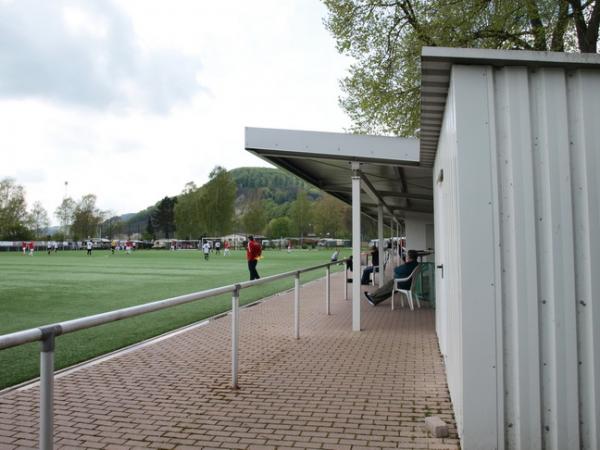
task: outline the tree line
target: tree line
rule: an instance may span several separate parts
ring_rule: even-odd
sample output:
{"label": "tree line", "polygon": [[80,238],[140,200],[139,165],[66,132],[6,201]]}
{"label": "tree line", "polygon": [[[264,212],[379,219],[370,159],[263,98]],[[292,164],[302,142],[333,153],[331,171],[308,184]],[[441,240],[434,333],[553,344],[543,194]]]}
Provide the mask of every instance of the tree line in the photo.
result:
{"label": "tree line", "polygon": [[[50,222],[48,213],[40,202],[35,202],[30,210],[28,210],[24,186],[17,184],[13,178],[0,179],[0,240],[17,240],[46,239],[48,228]],[[77,202],[69,197],[65,197],[55,212],[55,216],[64,228],[68,230],[74,238],[83,238],[96,235],[99,225],[109,213],[99,210],[96,206],[96,196],[92,194],[86,194]],[[61,239],[66,232],[56,237]]]}
{"label": "tree line", "polygon": [[[240,168],[229,171],[217,165],[210,173],[208,182],[201,186],[189,181],[178,196],[166,196],[154,205],[136,214],[121,217],[98,208],[96,194],[86,194],[78,200],[66,196],[53,213],[61,227],[51,238],[55,240],[82,240],[91,237],[101,237],[111,239],[122,236],[147,240],[162,238],[174,238],[194,240],[207,236],[223,236],[232,232],[263,235],[274,238],[316,235],[321,237],[346,238],[351,235],[351,208],[339,200],[308,185],[301,180],[277,169],[257,168]],[[49,214],[38,201],[28,210],[24,188],[8,177],[0,182],[0,240],[17,240],[44,239],[48,238]]]}
{"label": "tree line", "polygon": [[275,169],[245,168],[228,171],[218,165],[212,171],[206,184],[200,187],[191,182],[187,183],[179,196],[163,198],[149,215],[146,230],[146,238],[175,238],[192,240],[207,236],[223,236],[233,232],[264,235],[270,237],[307,236],[313,234],[341,238],[351,236],[351,212],[349,207],[335,198],[309,187],[302,181]]}

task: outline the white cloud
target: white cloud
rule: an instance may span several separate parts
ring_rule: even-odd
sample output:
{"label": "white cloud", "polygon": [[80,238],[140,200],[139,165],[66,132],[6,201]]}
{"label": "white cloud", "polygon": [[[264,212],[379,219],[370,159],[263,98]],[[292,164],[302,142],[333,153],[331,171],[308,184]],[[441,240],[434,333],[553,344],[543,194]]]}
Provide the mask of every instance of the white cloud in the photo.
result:
{"label": "white cloud", "polygon": [[109,31],[108,25],[106,21],[103,17],[96,17],[78,6],[73,5],[64,7],[62,12],[63,14],[64,22],[68,30],[76,36],[74,37],[90,35],[96,38],[102,39],[106,39]]}
{"label": "white cloud", "polygon": [[131,20],[110,2],[77,2],[70,0],[22,0],[12,3],[0,4],[0,14],[3,18],[0,30],[0,96],[11,98],[35,98],[93,108],[143,108],[163,114],[178,102],[186,102],[201,89],[197,76],[201,67],[199,59],[173,49],[168,52],[143,48],[137,44]]}
{"label": "white cloud", "polygon": [[334,44],[321,22],[325,9],[320,0],[262,0],[258,2],[231,0],[227,2],[124,0],[117,3],[100,2],[21,0],[14,2],[0,2],[0,14],[11,17],[0,24],[0,123],[4,124],[0,139],[0,176],[12,176],[27,188],[29,205],[40,199],[51,214],[64,196],[64,182],[69,180],[68,193],[76,198],[88,193],[96,193],[100,208],[122,213],[139,211],[167,195],[178,194],[188,180],[203,184],[214,166],[236,167],[267,164],[244,150],[243,127],[252,126],[341,131],[350,124],[337,105],[338,83],[349,62],[337,54]]}

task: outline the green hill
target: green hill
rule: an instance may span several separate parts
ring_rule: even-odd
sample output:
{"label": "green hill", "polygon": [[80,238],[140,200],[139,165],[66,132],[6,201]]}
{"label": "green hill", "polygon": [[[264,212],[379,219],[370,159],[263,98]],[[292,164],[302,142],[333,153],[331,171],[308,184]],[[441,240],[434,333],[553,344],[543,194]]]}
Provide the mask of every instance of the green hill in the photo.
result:
{"label": "green hill", "polygon": [[317,198],[321,195],[318,190],[297,177],[275,168],[242,167],[234,169],[229,172],[236,184],[237,188],[237,196],[238,200],[250,197],[260,192],[262,198],[266,200],[272,200],[275,204],[280,205],[295,200],[297,192],[300,188],[306,190],[312,198]]}
{"label": "green hill", "polygon": [[[242,167],[228,171],[236,184],[236,210],[241,211],[246,203],[250,199],[262,198],[270,216],[277,216],[285,213],[288,204],[295,200],[298,189],[304,189],[312,200],[318,199],[321,195],[320,191],[299,178],[276,168],[250,167]],[[149,218],[156,204],[136,213],[123,214],[120,218],[125,224],[125,229],[134,231],[145,230]]]}

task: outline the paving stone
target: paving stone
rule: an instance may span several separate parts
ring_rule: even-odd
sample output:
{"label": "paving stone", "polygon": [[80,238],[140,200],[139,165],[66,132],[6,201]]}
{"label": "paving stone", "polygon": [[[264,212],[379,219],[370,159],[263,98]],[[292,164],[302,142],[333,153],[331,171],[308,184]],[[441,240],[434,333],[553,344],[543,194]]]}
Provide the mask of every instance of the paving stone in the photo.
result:
{"label": "paving stone", "polygon": [[[229,389],[231,364],[230,316],[225,316],[208,324],[62,376],[55,381],[55,448],[62,449],[70,447],[116,449],[147,448],[227,448],[252,449],[297,448],[338,449],[424,448],[459,449],[459,443],[434,326],[435,310],[425,308],[412,311],[406,308],[390,312],[389,301],[373,308],[363,301],[361,307],[363,332],[352,332],[351,301],[344,300],[341,274],[332,275],[331,315],[324,314],[323,279],[302,286],[300,297],[300,340],[293,338],[293,292],[277,295],[251,308],[240,310],[239,391]],[[33,387],[0,395],[0,448],[37,447],[39,389]],[[429,436],[422,427],[423,417],[432,413],[447,422],[449,437],[444,439]]]}

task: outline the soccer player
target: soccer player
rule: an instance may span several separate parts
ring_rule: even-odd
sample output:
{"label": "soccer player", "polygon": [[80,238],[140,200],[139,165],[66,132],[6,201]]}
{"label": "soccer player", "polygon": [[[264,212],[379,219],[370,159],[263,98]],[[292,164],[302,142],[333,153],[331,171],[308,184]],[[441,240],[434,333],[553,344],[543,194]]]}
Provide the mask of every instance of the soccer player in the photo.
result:
{"label": "soccer player", "polygon": [[88,236],[88,239],[86,243],[87,255],[90,256],[92,255],[93,244],[91,239]]}
{"label": "soccer player", "polygon": [[224,244],[224,256],[228,256],[230,251],[230,246],[229,241],[225,241]]}
{"label": "soccer player", "polygon": [[209,241],[205,241],[202,247],[204,256],[204,259],[207,260],[209,259],[210,250],[210,246],[208,242]]}

